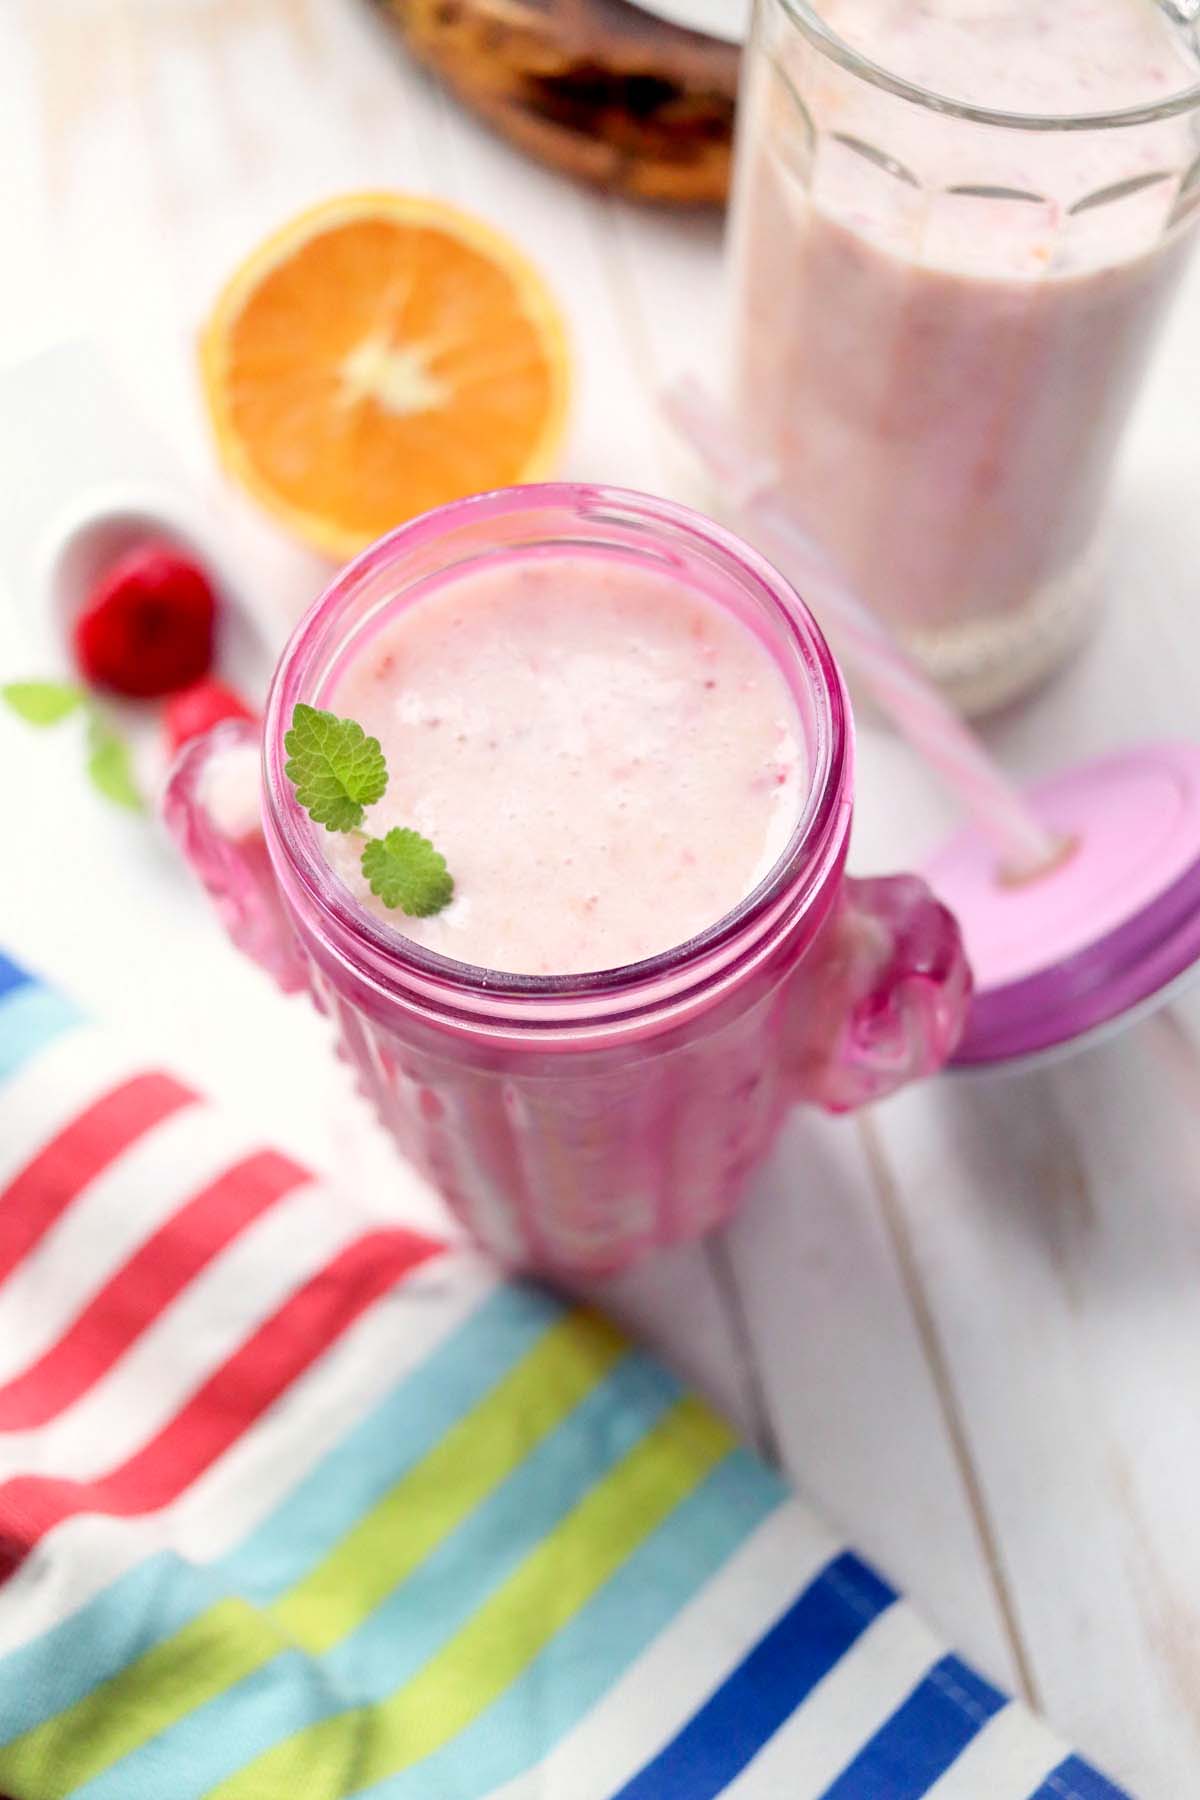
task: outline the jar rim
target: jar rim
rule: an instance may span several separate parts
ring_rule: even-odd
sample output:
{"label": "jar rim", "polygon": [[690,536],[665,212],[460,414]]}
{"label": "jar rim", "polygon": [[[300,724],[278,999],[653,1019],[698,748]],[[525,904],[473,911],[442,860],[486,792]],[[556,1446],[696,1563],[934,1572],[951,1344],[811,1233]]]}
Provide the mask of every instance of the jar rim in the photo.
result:
{"label": "jar rim", "polygon": [[[449,503],[400,526],[365,550],[341,571],[302,617],[281,654],[268,698],[263,731],[265,821],[273,857],[295,881],[343,956],[385,990],[416,992],[426,1000],[495,1013],[533,1008],[562,1023],[565,1011],[599,1009],[607,1014],[684,990],[725,969],[749,941],[758,939],[784,911],[791,919],[808,910],[844,853],[853,752],[853,727],[843,682],[832,654],[806,604],[773,565],[729,530],[679,503],[612,486],[561,482],[501,489]],[[816,742],[807,797],[792,833],[774,864],[739,904],[691,939],[633,963],[578,974],[532,975],[497,971],[440,954],[407,938],[361,905],[329,864],[285,774],[284,734],[295,703],[312,697],[321,628],[403,552],[429,546],[458,527],[557,511],[593,525],[613,524],[652,534],[657,527],[691,540],[751,584],[799,651],[812,703]]]}
{"label": "jar rim", "polygon": [[846,42],[821,16],[809,0],[777,0],[783,11],[814,45],[842,67],[880,89],[932,111],[963,120],[1001,128],[1043,132],[1066,132],[1120,128],[1152,123],[1200,108],[1200,79],[1157,101],[1094,112],[1052,114],[991,108],[946,95],[889,70]]}

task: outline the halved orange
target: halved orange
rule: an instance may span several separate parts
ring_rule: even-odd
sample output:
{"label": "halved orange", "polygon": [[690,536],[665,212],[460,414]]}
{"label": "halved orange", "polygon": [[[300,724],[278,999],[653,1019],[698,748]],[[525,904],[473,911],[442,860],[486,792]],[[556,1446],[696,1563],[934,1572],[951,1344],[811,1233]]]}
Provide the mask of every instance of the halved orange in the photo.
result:
{"label": "halved orange", "polygon": [[246,488],[304,539],[337,558],[348,556],[407,518],[473,492],[546,477],[562,436],[568,387],[568,356],[562,315],[539,274],[514,246],[478,219],[438,201],[384,191],[337,197],[287,223],[244,262],[221,293],[202,336],[201,357],[205,394],[224,463]]}

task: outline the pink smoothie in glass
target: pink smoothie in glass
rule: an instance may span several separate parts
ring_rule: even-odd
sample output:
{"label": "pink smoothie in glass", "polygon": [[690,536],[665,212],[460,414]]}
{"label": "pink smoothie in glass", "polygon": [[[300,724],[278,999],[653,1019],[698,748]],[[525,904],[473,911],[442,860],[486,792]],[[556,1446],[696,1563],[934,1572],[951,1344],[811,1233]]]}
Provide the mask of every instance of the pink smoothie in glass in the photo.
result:
{"label": "pink smoothie in glass", "polygon": [[[969,708],[998,704],[1042,676],[1074,640],[1092,608],[1097,521],[1118,439],[1161,311],[1181,266],[1197,186],[1195,113],[1186,111],[1129,125],[1068,129],[982,123],[889,91],[820,47],[779,0],[765,0],[747,68],[734,233],[737,400],[746,430],[776,459],[796,510],[859,588]],[[819,20],[846,46],[901,80],[965,106],[1055,119],[1158,104],[1196,82],[1197,63],[1153,0],[818,0]]]}
{"label": "pink smoothie in glass", "polygon": [[379,739],[389,770],[388,789],[367,820],[372,834],[410,825],[430,838],[445,857],[456,884],[452,904],[429,919],[409,919],[372,896],[358,866],[360,847],[351,837],[324,834],[327,857],[360,902],[414,941],[460,961],[520,974],[570,974],[623,966],[684,943],[731,911],[766,875],[783,851],[804,803],[808,772],[796,704],[776,662],[752,628],[700,589],[646,563],[575,552],[496,555],[387,618],[338,677],[323,702]]}

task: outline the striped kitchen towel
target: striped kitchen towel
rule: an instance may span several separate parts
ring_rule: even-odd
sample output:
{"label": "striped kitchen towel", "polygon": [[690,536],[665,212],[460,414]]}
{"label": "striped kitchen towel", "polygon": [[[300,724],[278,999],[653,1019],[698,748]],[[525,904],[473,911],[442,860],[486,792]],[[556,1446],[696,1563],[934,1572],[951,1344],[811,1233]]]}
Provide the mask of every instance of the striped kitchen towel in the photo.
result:
{"label": "striped kitchen towel", "polygon": [[834,1539],[708,1408],[596,1314],[499,1277],[475,1254],[350,1216],[301,1165],[249,1136],[168,1073],[138,1060],[51,990],[0,959],[0,1788],[16,1800],[324,1800],[368,1794],[394,1800],[817,1800],[1113,1800],[1119,1791],[938,1642],[882,1578]]}

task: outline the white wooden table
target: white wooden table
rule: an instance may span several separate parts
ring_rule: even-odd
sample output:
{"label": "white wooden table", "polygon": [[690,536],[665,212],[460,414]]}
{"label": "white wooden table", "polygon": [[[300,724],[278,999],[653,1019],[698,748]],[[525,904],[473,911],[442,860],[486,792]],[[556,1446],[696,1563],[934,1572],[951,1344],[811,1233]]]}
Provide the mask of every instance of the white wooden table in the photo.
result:
{"label": "white wooden table", "polygon": [[[1196,997],[1109,1045],[1037,1075],[944,1080],[848,1123],[796,1118],[742,1217],[723,1237],[652,1264],[607,1298],[710,1392],[983,1671],[1021,1692],[1146,1800],[1200,1795],[1200,1005]],[[213,484],[190,344],[216,283],[255,239],[291,211],[340,188],[389,185],[452,195],[515,233],[553,279],[573,319],[580,392],[565,472],[662,490],[673,482],[650,400],[660,376],[683,361],[703,369],[718,355],[719,233],[715,221],[637,212],[583,192],[504,148],[412,70],[365,0],[4,0],[0,7],[0,181],[4,192],[0,328],[5,354],[81,326],[95,334],[198,483]],[[153,833],[104,811],[81,786],[78,746],[54,738],[41,746],[47,798],[17,837],[0,885],[0,938],[99,1010],[144,1026],[191,1074],[228,1094],[252,1093],[258,1118],[390,1202],[402,1181],[362,1124],[315,1015],[278,997],[230,952]],[[1132,440],[1116,508],[1113,602],[1103,633],[1066,679],[992,734],[1011,767],[1031,771],[1140,735],[1200,731],[1200,366],[1200,273],[1175,318]],[[861,871],[913,864],[949,817],[905,748],[864,730],[855,864]],[[294,616],[325,573],[236,497],[226,497],[229,551],[248,579]],[[0,676],[29,673],[39,636],[26,590],[0,602]],[[0,802],[12,820],[32,762],[29,738],[0,719]]]}

